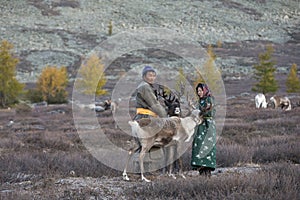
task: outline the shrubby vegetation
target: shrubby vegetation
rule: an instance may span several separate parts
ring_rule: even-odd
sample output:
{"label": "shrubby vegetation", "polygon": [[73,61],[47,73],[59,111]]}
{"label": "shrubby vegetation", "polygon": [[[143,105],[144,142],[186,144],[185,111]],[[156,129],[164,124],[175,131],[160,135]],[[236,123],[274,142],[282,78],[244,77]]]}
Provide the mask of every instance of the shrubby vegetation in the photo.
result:
{"label": "shrubby vegetation", "polygon": [[[256,110],[252,104],[235,104],[238,99],[228,101],[229,107],[227,114],[228,118],[238,120],[236,123],[225,123],[224,129],[217,142],[217,169],[223,167],[251,166],[252,165],[262,167],[258,171],[249,173],[245,172],[237,173],[218,173],[210,178],[194,176],[188,176],[186,180],[180,179],[174,180],[168,177],[159,178],[159,172],[150,178],[154,181],[150,184],[140,182],[139,175],[133,176],[133,182],[125,182],[121,180],[122,172],[111,169],[95,159],[86,149],[78,135],[73,123],[71,108],[68,106],[46,107],[36,112],[27,112],[26,117],[19,115],[14,120],[22,125],[9,128],[0,129],[0,144],[2,153],[0,159],[0,180],[2,185],[0,189],[9,188],[7,183],[21,186],[23,182],[30,181],[37,184],[34,188],[38,189],[41,181],[43,182],[43,197],[50,197],[54,193],[63,199],[65,192],[58,193],[54,183],[61,179],[70,177],[70,171],[74,171],[76,180],[87,180],[92,178],[96,181],[109,178],[115,181],[122,193],[127,199],[175,199],[204,199],[282,199],[286,198],[295,199],[299,195],[300,187],[298,183],[300,172],[299,164],[300,160],[299,131],[299,108],[286,112],[271,109],[265,110]],[[98,121],[104,129],[106,136],[114,143],[125,148],[128,135],[119,129],[114,129],[114,120],[108,110],[98,115]],[[89,198],[91,196],[101,198],[99,192],[86,186],[72,189],[71,199]],[[191,171],[190,162],[191,153],[189,149],[183,156],[184,171]],[[63,109],[65,112],[64,116],[49,114],[58,109]],[[14,193],[17,199],[22,196]],[[35,129],[43,126],[45,130]],[[37,197],[38,193],[29,195]],[[4,119],[4,115],[0,115],[0,119]],[[244,102],[248,97],[240,100]],[[71,189],[65,189],[66,193]]]}
{"label": "shrubby vegetation", "polygon": [[[299,107],[287,112],[272,109],[260,110],[255,109],[248,96],[239,103],[238,98],[228,101],[227,118],[237,120],[233,123],[226,123],[217,143],[217,162],[218,168],[254,165],[260,166],[262,170],[250,173],[217,174],[211,178],[199,177],[189,177],[185,180],[180,179],[174,180],[168,179],[158,180],[155,175],[152,184],[140,183],[138,177],[134,184],[126,182],[120,192],[122,196],[131,199],[198,199],[298,199],[300,188],[298,183],[299,177],[300,152],[299,139]],[[47,107],[33,110],[24,104],[19,104],[16,108],[17,115],[8,111],[0,113],[0,120],[5,121],[13,116],[16,123],[12,126],[0,126],[0,133],[0,191],[7,191],[14,187],[25,187],[21,184],[32,184],[25,190],[39,189],[43,192],[27,192],[28,198],[53,197],[54,194],[60,198],[83,199],[91,197],[102,198],[97,190],[85,187],[72,189],[72,195],[69,189],[58,192],[55,184],[57,180],[70,177],[70,172],[74,171],[76,178],[91,177],[100,182],[102,178],[110,178],[122,183],[121,172],[109,168],[90,155],[76,132],[70,106]],[[66,92],[65,88],[68,82],[66,69],[48,66],[43,71],[37,82],[37,87],[26,93],[33,103],[44,100],[50,103],[63,103],[66,99]],[[107,83],[100,59],[95,55],[90,57],[80,70],[81,79],[77,80],[83,93],[101,95],[107,92],[101,88]],[[270,87],[264,81],[260,81],[256,89],[262,92],[268,92],[275,91],[276,82],[273,78],[272,62],[270,61],[272,49],[268,47],[266,53],[260,56],[261,62],[257,67],[257,75],[261,75],[262,80],[272,80],[274,85]],[[106,111],[97,117],[107,137],[116,144],[124,147],[129,136],[120,130],[114,128],[114,121],[110,111]],[[287,88],[297,92],[297,88],[293,88],[297,82],[296,66],[293,65],[287,80]],[[11,65],[4,64],[2,55],[8,55],[9,59],[12,54],[1,54],[0,67],[8,70],[9,74],[14,74],[16,61],[12,59]],[[191,170],[190,163],[191,152],[187,151],[183,156],[185,172]],[[186,84],[181,70],[178,82],[178,91]],[[13,192],[12,198],[17,199],[25,198],[21,192]],[[212,54],[207,66],[211,67],[215,58]],[[4,90],[0,90],[1,97],[7,95]],[[5,193],[0,193],[0,198],[6,198]],[[7,80],[0,76],[0,81]]]}

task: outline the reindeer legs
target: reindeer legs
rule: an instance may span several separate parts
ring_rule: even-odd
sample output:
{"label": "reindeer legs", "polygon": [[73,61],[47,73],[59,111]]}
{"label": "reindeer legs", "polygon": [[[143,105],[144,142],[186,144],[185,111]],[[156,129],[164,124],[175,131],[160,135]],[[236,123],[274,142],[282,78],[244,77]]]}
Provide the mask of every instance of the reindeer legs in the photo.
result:
{"label": "reindeer legs", "polygon": [[144,177],[144,161],[143,163],[145,155],[145,154],[147,150],[147,148],[142,147],[142,149],[140,153],[139,159],[140,165],[140,169],[141,177],[142,181],[151,182],[151,181]]}
{"label": "reindeer legs", "polygon": [[[178,163],[179,171],[179,175],[183,178],[185,179],[186,178],[183,174],[183,164],[182,159],[180,156],[176,161],[176,157],[178,154],[178,148],[179,143],[176,142],[175,144],[168,147],[167,146],[166,153],[168,154],[165,154],[166,158],[166,162],[168,162],[170,163],[168,167],[169,168],[168,175],[173,178],[176,179],[176,177],[173,172],[174,167],[177,161]],[[170,160],[167,160],[168,159]]]}
{"label": "reindeer legs", "polygon": [[169,163],[171,163],[168,166],[169,170],[168,168],[168,175],[173,178],[176,179],[175,175],[173,173],[173,166],[175,163],[175,159],[174,161],[176,152],[177,151],[176,144],[166,147],[165,152],[165,160],[166,164]]}
{"label": "reindeer legs", "polygon": [[134,153],[135,153],[140,150],[141,146],[138,146],[134,148],[129,151],[127,160],[122,176],[123,174],[123,180],[127,180],[126,181],[130,180],[127,174],[127,169],[129,162],[131,159]]}
{"label": "reindeer legs", "polygon": [[123,175],[123,180],[129,181],[128,175],[127,174],[127,170],[128,164],[132,157],[133,153],[134,152],[130,151],[129,152],[126,164],[122,175]]}
{"label": "reindeer legs", "polygon": [[183,164],[181,156],[179,159],[178,157],[179,169],[179,174],[182,178],[186,179],[186,178],[183,173]]}

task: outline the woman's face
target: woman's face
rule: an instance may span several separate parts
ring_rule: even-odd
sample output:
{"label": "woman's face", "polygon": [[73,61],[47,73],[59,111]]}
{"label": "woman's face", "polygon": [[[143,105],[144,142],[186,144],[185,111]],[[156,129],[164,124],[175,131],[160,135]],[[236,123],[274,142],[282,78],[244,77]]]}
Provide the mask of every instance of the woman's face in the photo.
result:
{"label": "woman's face", "polygon": [[156,73],[151,71],[149,73],[148,71],[144,77],[144,80],[149,83],[152,84],[155,82],[156,77]]}
{"label": "woman's face", "polygon": [[200,88],[202,87],[198,87],[197,92],[198,95],[201,99],[204,95],[204,93],[202,89]]}

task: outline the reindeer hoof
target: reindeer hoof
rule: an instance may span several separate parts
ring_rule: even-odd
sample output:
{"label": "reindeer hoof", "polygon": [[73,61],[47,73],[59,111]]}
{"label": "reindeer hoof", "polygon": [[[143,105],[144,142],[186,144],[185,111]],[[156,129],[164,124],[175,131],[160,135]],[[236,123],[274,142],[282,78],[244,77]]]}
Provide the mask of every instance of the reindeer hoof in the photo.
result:
{"label": "reindeer hoof", "polygon": [[184,179],[186,179],[186,177],[182,174],[179,175]]}
{"label": "reindeer hoof", "polygon": [[173,174],[168,174],[170,178],[171,177],[174,179],[176,179],[176,176]]}
{"label": "reindeer hoof", "polygon": [[142,177],[142,181],[150,182],[152,181],[148,179],[143,176]]}

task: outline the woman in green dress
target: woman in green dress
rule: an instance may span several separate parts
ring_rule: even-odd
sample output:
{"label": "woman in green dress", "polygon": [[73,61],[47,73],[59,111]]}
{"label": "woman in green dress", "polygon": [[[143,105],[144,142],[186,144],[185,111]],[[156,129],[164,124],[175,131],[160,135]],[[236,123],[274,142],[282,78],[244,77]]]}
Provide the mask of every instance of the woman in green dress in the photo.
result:
{"label": "woman in green dress", "polygon": [[204,114],[204,120],[202,124],[198,125],[195,129],[195,131],[192,149],[191,165],[194,169],[198,170],[200,175],[210,176],[212,171],[214,171],[216,167],[216,130],[214,118],[215,113],[214,102],[214,98],[211,94],[209,89],[207,85],[202,83],[199,83],[196,88],[196,92],[199,98],[198,107]]}

